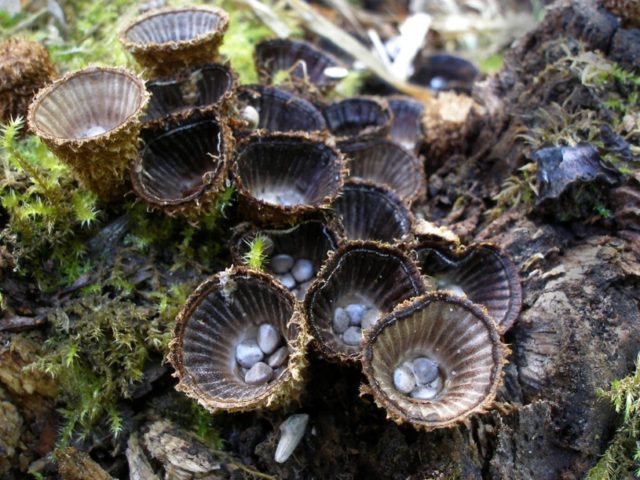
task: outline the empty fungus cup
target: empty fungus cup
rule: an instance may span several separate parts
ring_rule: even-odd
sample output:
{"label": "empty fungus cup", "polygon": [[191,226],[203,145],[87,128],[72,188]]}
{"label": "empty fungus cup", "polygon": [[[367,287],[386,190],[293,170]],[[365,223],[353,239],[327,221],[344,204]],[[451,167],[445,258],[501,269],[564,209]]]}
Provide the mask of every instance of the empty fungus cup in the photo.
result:
{"label": "empty fungus cup", "polygon": [[392,114],[385,100],[372,97],[354,97],[332,103],[323,109],[323,114],[330,132],[337,138],[338,142],[357,141],[375,138],[384,138],[390,130],[392,119]]}
{"label": "empty fungus cup", "polygon": [[418,151],[424,138],[424,134],[422,122],[422,117],[424,113],[424,103],[410,97],[402,96],[393,96],[385,98],[393,115],[393,121],[390,130],[389,135],[392,140],[410,152],[414,152]]}
{"label": "empty fungus cup", "polygon": [[416,69],[411,78],[411,82],[423,85],[434,91],[443,91],[448,90],[463,93],[470,94],[472,90],[474,82],[479,73],[477,67],[467,60],[458,56],[447,54],[434,54],[426,58]]}
{"label": "empty fungus cup", "polygon": [[402,302],[425,292],[425,287],[417,268],[411,260],[398,249],[373,242],[352,241],[341,247],[330,256],[307,293],[305,300],[305,311],[314,342],[324,357],[332,361],[345,362],[354,362],[360,358],[362,333],[377,323],[379,319]]}
{"label": "empty fungus cup", "polygon": [[327,208],[340,192],[343,181],[343,158],[340,152],[320,138],[303,134],[288,133],[274,134],[263,135],[254,134],[240,143],[237,148],[232,172],[234,181],[240,200],[240,207],[247,218],[257,222],[276,223],[293,223],[304,214],[315,212],[322,208]]}
{"label": "empty fungus cup", "polygon": [[522,301],[522,293],[518,272],[510,258],[497,247],[489,243],[474,244],[464,249],[450,250],[441,245],[428,241],[418,243],[415,248],[422,273],[431,279],[436,290],[444,290],[462,296],[466,296],[469,300],[486,308],[489,314],[497,324],[502,335],[512,326],[520,312]]}
{"label": "empty fungus cup", "polygon": [[388,187],[405,202],[410,204],[424,194],[426,189],[426,183],[424,169],[422,162],[417,156],[393,142],[385,139],[374,139],[369,141],[359,142],[347,142],[337,147],[346,155],[349,172],[348,179],[362,180]]}
{"label": "empty fungus cup", "polygon": [[124,46],[135,58],[138,63],[149,70],[151,76],[169,75],[181,69],[215,62],[219,55],[218,51],[228,24],[228,15],[223,9],[210,7],[189,7],[185,8],[170,8],[153,10],[136,18],[120,32],[120,39]]}
{"label": "empty fungus cup", "polygon": [[235,267],[219,273],[205,281],[194,291],[177,317],[174,337],[171,343],[169,358],[176,371],[175,376],[180,380],[176,388],[193,398],[210,411],[245,411],[266,408],[284,407],[297,399],[303,387],[307,345],[309,338],[299,305],[290,293],[269,275],[239,267]]}
{"label": "empty fungus cup", "polygon": [[273,83],[274,78],[278,72],[287,71],[293,80],[307,81],[322,89],[331,88],[349,73],[336,58],[304,41],[285,39],[271,39],[260,42],[256,45],[254,58],[256,67],[262,83]]}
{"label": "empty fungus cup", "polygon": [[413,215],[402,201],[392,191],[387,188],[367,182],[356,182],[352,180],[345,183],[340,196],[333,204],[344,229],[347,240],[374,240],[386,243],[397,243],[410,240],[413,221]]}
{"label": "empty fungus cup", "polygon": [[147,82],[146,87],[151,94],[149,105],[143,118],[143,123],[157,122],[166,117],[188,115],[194,110],[205,111],[212,109],[225,114],[229,113],[235,100],[235,93],[237,86],[237,79],[235,74],[228,66],[219,64],[211,64],[190,69],[171,76],[160,78]]}
{"label": "empty fungus cup", "polygon": [[372,395],[377,405],[386,410],[388,418],[399,424],[407,423],[418,429],[430,430],[454,426],[472,415],[486,411],[493,402],[499,383],[507,349],[501,342],[495,323],[480,307],[463,298],[436,292],[405,302],[367,333],[363,349],[362,364],[368,384],[361,387],[361,392]]}
{"label": "empty fungus cup", "polygon": [[137,145],[140,128],[139,118],[147,104],[148,96],[142,80],[125,69],[113,68],[90,67],[66,75],[39,92],[30,107],[28,119],[30,129],[59,157],[70,167],[83,184],[105,199],[112,199],[122,193],[126,170],[137,155]]}
{"label": "empty fungus cup", "polygon": [[295,132],[318,133],[326,130],[326,124],[324,118],[319,110],[307,100],[279,88],[258,85],[242,86],[238,93],[238,110],[241,120],[245,121],[245,127],[241,129],[241,133],[247,134],[252,130],[265,130],[269,132]]}
{"label": "empty fungus cup", "polygon": [[135,162],[131,171],[131,178],[134,191],[149,205],[170,215],[178,214],[194,220],[214,207],[219,193],[224,190],[228,169],[227,153],[234,145],[228,128],[215,112],[211,111],[204,114],[170,122],[163,126],[144,132],[145,144]]}

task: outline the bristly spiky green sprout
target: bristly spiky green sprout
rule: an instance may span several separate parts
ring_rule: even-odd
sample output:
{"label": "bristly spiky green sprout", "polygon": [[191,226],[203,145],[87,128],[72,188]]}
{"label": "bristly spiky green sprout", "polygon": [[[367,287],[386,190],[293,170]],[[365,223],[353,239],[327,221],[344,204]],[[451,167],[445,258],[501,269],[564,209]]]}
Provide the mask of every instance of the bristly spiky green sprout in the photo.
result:
{"label": "bristly spiky green sprout", "polygon": [[588,473],[587,480],[614,480],[640,477],[640,353],[636,361],[636,369],[634,373],[622,379],[613,381],[609,390],[599,390],[598,395],[612,403],[616,412],[623,415],[621,425],[607,449],[598,462]]}
{"label": "bristly spiky green sprout", "polygon": [[262,233],[258,233],[250,240],[245,241],[248,247],[247,251],[243,256],[243,261],[249,268],[260,271],[264,270],[265,264],[268,258],[269,252],[273,246],[272,240]]}

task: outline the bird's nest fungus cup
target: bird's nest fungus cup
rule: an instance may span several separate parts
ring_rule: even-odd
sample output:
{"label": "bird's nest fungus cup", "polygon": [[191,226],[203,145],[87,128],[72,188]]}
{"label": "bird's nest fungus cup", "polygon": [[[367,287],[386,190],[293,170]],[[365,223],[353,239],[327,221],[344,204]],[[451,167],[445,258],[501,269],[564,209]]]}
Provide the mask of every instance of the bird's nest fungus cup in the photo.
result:
{"label": "bird's nest fungus cup", "polygon": [[0,123],[6,123],[19,116],[26,117],[29,105],[38,90],[55,79],[57,72],[55,66],[51,60],[45,47],[34,41],[18,37],[11,37],[0,44],[0,89]]}
{"label": "bird's nest fungus cup", "polygon": [[233,141],[229,129],[217,113],[210,111],[203,114],[197,114],[185,119],[177,119],[155,129],[145,130],[143,135],[145,143],[131,170],[132,186],[137,195],[153,208],[161,210],[170,215],[178,214],[190,219],[194,219],[213,208],[220,192],[224,189],[228,171],[228,153],[233,149]]}
{"label": "bird's nest fungus cup", "polygon": [[77,177],[89,188],[105,199],[111,199],[123,192],[123,180],[128,166],[136,157],[140,120],[149,98],[142,80],[126,70],[117,68],[90,67],[66,75],[39,92],[30,106],[28,120],[31,131],[41,138],[54,153],[70,166]]}
{"label": "bird's nest fungus cup", "polygon": [[359,141],[376,138],[384,138],[389,132],[392,121],[392,113],[387,103],[384,99],[372,97],[355,97],[331,103],[322,110],[329,130],[340,144],[352,141]]}
{"label": "bird's nest fungus cup", "polygon": [[219,273],[202,283],[189,298],[178,316],[169,358],[175,369],[179,382],[177,389],[184,392],[211,411],[245,411],[266,408],[280,408],[296,400],[304,385],[304,371],[306,367],[306,350],[309,338],[299,305],[288,291],[269,275],[240,267],[236,267]]}
{"label": "bird's nest fungus cup", "polygon": [[269,132],[294,132],[319,133],[327,130],[324,118],[319,110],[310,102],[287,91],[274,87],[255,85],[241,87],[238,92],[237,99],[239,117],[244,124],[239,130],[239,134],[247,134],[254,130],[265,130]]}
{"label": "bird's nest fungus cup", "polygon": [[381,317],[389,312],[401,302],[424,293],[425,286],[417,268],[411,260],[398,249],[373,242],[352,241],[332,253],[308,291],[304,302],[306,315],[315,345],[328,360],[342,362],[355,362],[360,358],[363,333],[377,323]]}
{"label": "bird's nest fungus cup", "polygon": [[265,270],[270,273],[295,295],[298,300],[303,300],[309,287],[326,259],[329,252],[335,250],[339,244],[339,227],[333,218],[314,218],[304,220],[292,227],[280,229],[260,229],[248,223],[241,224],[236,228],[231,241],[231,253],[235,264],[241,264],[246,260],[252,243],[260,236],[263,240],[265,260]]}
{"label": "bird's nest fungus cup", "polygon": [[219,56],[219,48],[228,25],[228,15],[223,9],[209,7],[189,7],[187,8],[168,8],[151,11],[136,18],[120,32],[120,39],[124,46],[135,58],[138,63],[149,70],[151,76],[169,75],[183,68],[216,62]]}
{"label": "bird's nest fungus cup", "polygon": [[424,113],[424,103],[410,97],[400,96],[394,96],[385,98],[393,115],[393,121],[390,129],[389,136],[392,140],[411,152],[415,152],[419,150],[424,136],[422,121],[422,117]]}
{"label": "bird's nest fungus cup", "polygon": [[414,218],[407,206],[388,188],[368,182],[359,182],[351,180],[345,183],[341,196],[336,199],[334,206],[336,212],[343,225],[347,240],[373,240],[393,244],[410,240]]}
{"label": "bird's nest fungus cup", "polygon": [[155,79],[147,82],[146,87],[151,94],[149,105],[143,118],[145,127],[151,123],[160,123],[167,117],[186,116],[195,110],[206,111],[213,109],[226,115],[230,112],[235,102],[235,94],[237,87],[237,77],[230,67],[220,64],[210,64],[189,69],[170,76]]}
{"label": "bird's nest fungus cup", "polygon": [[427,276],[435,289],[442,290],[465,297],[486,309],[497,325],[503,335],[514,323],[519,314],[522,303],[522,293],[518,270],[508,256],[497,247],[487,243],[470,245],[466,248],[456,248],[452,250],[442,245],[427,240],[417,244],[415,248],[422,273]]}
{"label": "bird's nest fungus cup", "polygon": [[349,174],[348,178],[368,181],[388,187],[405,202],[410,204],[424,194],[426,190],[426,184],[424,168],[421,160],[412,153],[393,142],[385,139],[374,139],[369,141],[359,142],[348,142],[337,147],[347,156]]}
{"label": "bird's nest fungus cup", "polygon": [[399,424],[408,423],[418,429],[430,430],[453,426],[474,414],[484,412],[491,406],[501,379],[502,368],[507,350],[501,342],[495,323],[481,308],[466,299],[437,291],[402,304],[367,333],[363,349],[362,364],[368,383],[361,388],[362,393],[371,394],[378,406],[385,409],[389,418]]}
{"label": "bird's nest fungus cup", "polygon": [[340,192],[343,184],[344,162],[342,154],[319,137],[292,133],[275,133],[266,135],[254,134],[238,144],[232,171],[235,186],[239,196],[241,209],[246,218],[259,222],[277,224],[292,224],[303,215],[317,211],[330,205]]}
{"label": "bird's nest fungus cup", "polygon": [[349,73],[336,58],[304,41],[285,39],[269,39],[256,44],[254,60],[262,83],[272,83],[279,72],[286,71],[292,80],[312,84],[322,90],[326,90],[333,87]]}

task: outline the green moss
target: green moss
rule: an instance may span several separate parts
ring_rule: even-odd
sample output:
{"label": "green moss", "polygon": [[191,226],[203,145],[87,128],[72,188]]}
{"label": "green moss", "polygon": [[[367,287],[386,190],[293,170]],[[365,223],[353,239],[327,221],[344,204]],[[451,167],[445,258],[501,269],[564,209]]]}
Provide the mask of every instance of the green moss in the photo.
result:
{"label": "green moss", "polygon": [[[82,239],[98,221],[100,214],[95,195],[77,185],[66,168],[37,138],[31,136],[19,141],[17,136],[23,127],[23,119],[18,119],[0,128],[2,147],[0,158],[2,173],[0,180],[0,202],[8,217],[6,225],[0,232],[0,243],[6,247],[11,255],[13,269],[22,276],[35,279],[41,289],[48,291],[73,282],[87,269],[85,258],[86,250]],[[44,261],[52,262],[45,269]]]}
{"label": "green moss", "polygon": [[588,473],[587,480],[614,480],[630,478],[637,478],[640,474],[640,353],[636,361],[636,372],[622,379],[613,381],[609,390],[602,390],[598,392],[601,397],[611,402],[616,412],[622,415],[620,427],[603,455],[598,462]]}
{"label": "green moss", "polygon": [[64,407],[60,409],[64,422],[59,440],[64,444],[75,435],[86,436],[99,421],[107,421],[114,436],[120,434],[122,423],[117,406],[119,398],[128,398],[136,384],[142,380],[145,363],[151,353],[165,348],[169,340],[168,324],[163,322],[156,307],[137,304],[122,296],[111,298],[105,295],[93,295],[68,302],[51,313],[48,318],[53,331],[45,343],[43,357],[29,367],[47,373],[56,378],[63,392]]}

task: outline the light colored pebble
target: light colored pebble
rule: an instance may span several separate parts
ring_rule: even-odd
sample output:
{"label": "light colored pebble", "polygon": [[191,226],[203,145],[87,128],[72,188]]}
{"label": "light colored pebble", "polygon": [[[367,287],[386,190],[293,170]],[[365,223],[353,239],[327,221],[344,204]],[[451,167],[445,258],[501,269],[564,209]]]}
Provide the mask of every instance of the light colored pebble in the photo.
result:
{"label": "light colored pebble", "polygon": [[289,458],[300,442],[306,429],[309,419],[309,414],[294,414],[287,418],[280,426],[281,436],[276,449],[274,460],[278,463],[283,463]]}
{"label": "light colored pebble", "polygon": [[294,278],[291,274],[287,273],[288,274],[281,275],[277,275],[278,280],[288,289],[290,290],[294,288],[296,286],[296,282]]}
{"label": "light colored pebble", "polygon": [[285,361],[288,357],[288,346],[282,346],[267,358],[267,363],[270,367],[275,368],[281,366]]}
{"label": "light colored pebble", "polygon": [[438,363],[426,357],[419,357],[414,359],[413,364],[413,371],[418,385],[422,386],[430,383],[438,377]]}
{"label": "light colored pebble", "polygon": [[254,366],[249,369],[245,376],[245,382],[250,385],[261,385],[266,383],[272,378],[273,374],[273,369],[264,362],[257,362]]}
{"label": "light colored pebble", "polygon": [[284,254],[279,254],[272,257],[270,261],[273,272],[277,274],[284,274],[288,272],[293,267],[294,263],[294,259],[290,255]]}
{"label": "light colored pebble", "polygon": [[313,277],[314,273],[314,268],[312,262],[306,259],[298,259],[295,263],[291,271],[293,276],[297,282],[305,282],[309,280]]}
{"label": "light colored pebble", "polygon": [[351,304],[344,307],[350,319],[351,325],[361,325],[364,316],[367,310],[367,306],[360,304]]}
{"label": "light colored pebble", "polygon": [[380,318],[380,313],[376,308],[372,308],[363,316],[361,324],[362,329],[369,329],[377,323]]}
{"label": "light colored pebble", "polygon": [[258,329],[257,342],[261,350],[267,355],[273,353],[280,344],[281,338],[279,331],[272,325],[268,323],[262,323]]}
{"label": "light colored pebble", "polygon": [[255,364],[263,359],[264,354],[255,340],[252,339],[248,340],[244,340],[236,345],[235,353],[237,362],[243,367],[248,368],[252,368]]}
{"label": "light colored pebble", "polygon": [[402,393],[407,394],[411,392],[416,387],[416,383],[415,378],[411,370],[405,366],[402,366],[395,369],[393,373],[393,381],[395,389]]}
{"label": "light colored pebble", "polygon": [[418,386],[410,393],[411,397],[420,400],[430,400],[436,397],[438,393],[438,389],[428,386]]}
{"label": "light colored pebble", "polygon": [[254,129],[258,127],[260,118],[259,113],[254,107],[248,105],[242,109],[240,114],[242,119],[247,122],[250,129]]}
{"label": "light colored pebble", "polygon": [[334,79],[341,79],[347,76],[349,72],[346,68],[338,66],[331,66],[324,69],[323,74],[328,77]]}
{"label": "light colored pebble", "polygon": [[434,90],[440,90],[445,88],[447,84],[446,79],[440,76],[435,76],[430,80],[429,87]]}
{"label": "light colored pebble", "polygon": [[362,337],[362,333],[360,328],[356,326],[352,326],[347,328],[345,332],[343,333],[342,338],[345,344],[352,346],[357,346],[360,344]]}
{"label": "light colored pebble", "polygon": [[348,315],[344,308],[338,307],[335,311],[333,316],[332,325],[333,331],[338,334],[341,334],[345,332],[349,326],[350,320]]}

